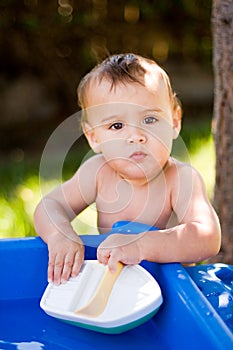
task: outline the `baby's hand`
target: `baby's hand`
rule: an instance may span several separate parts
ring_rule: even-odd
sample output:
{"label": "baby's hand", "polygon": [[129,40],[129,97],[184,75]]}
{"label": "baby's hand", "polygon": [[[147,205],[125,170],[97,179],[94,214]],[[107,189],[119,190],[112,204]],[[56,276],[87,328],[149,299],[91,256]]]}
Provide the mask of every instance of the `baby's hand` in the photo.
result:
{"label": "baby's hand", "polygon": [[73,277],[77,276],[79,272],[83,262],[84,256],[84,246],[81,240],[78,236],[75,236],[75,239],[72,239],[59,232],[55,232],[50,234],[47,242],[48,246],[49,253],[48,274],[48,281],[57,284],[64,283],[68,280],[70,276]]}
{"label": "baby's hand", "polygon": [[115,272],[117,262],[120,261],[127,265],[132,265],[137,264],[141,262],[140,247],[139,245],[140,235],[112,234],[103,241],[99,246],[97,250],[97,257],[100,263],[108,264],[110,271]]}

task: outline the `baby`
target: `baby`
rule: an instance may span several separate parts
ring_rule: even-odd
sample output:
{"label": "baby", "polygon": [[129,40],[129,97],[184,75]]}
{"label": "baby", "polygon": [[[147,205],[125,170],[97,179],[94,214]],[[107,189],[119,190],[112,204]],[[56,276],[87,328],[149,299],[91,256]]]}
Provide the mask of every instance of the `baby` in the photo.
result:
{"label": "baby", "polygon": [[163,69],[153,61],[134,54],[121,54],[111,56],[98,65],[81,80],[78,89],[79,103],[82,109],[82,129],[91,147],[96,154],[81,165],[73,177],[45,196],[36,208],[34,219],[37,232],[48,245],[49,255],[48,280],[58,284],[65,282],[69,277],[78,275],[84,258],[84,246],[81,239],[71,226],[71,221],[88,206],[95,202],[98,216],[98,228],[101,233],[108,232],[114,223],[121,220],[135,221],[158,227],[158,231],[143,232],[137,235],[127,234],[112,234],[100,244],[97,250],[97,257],[100,262],[109,266],[110,270],[114,271],[118,261],[127,264],[136,264],[144,260],[162,263],[174,262],[189,263],[201,261],[217,254],[220,248],[221,233],[218,218],[207,197],[205,187],[199,173],[188,164],[183,163],[171,157],[172,141],[178,137],[181,127],[181,107],[171,87],[169,78]]}

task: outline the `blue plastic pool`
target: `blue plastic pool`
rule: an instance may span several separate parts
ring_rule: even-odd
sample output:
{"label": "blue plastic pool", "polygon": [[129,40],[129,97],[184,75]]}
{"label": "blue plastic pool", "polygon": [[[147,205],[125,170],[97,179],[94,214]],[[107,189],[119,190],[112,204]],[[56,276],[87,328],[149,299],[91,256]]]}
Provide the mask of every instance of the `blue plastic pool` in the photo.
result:
{"label": "blue plastic pool", "polygon": [[[193,268],[185,268],[178,264],[160,264],[145,262],[141,263],[157,280],[162,290],[164,301],[158,313],[149,321],[134,329],[118,335],[103,334],[70,325],[46,315],[39,307],[39,302],[47,284],[46,278],[47,274],[48,253],[46,245],[38,238],[0,240],[0,277],[1,281],[0,296],[0,349],[49,349],[53,350],[68,349],[109,349],[149,349],[172,350],[193,349],[224,350],[233,348],[233,336],[230,326],[230,308],[228,313],[229,319],[228,325],[212,305],[203,288],[206,283],[203,278],[208,268],[202,274]],[[105,236],[82,236],[86,247],[85,259],[96,259],[96,247]],[[230,296],[228,294],[229,307],[232,307]],[[229,287],[231,284],[231,277],[229,277]]]}

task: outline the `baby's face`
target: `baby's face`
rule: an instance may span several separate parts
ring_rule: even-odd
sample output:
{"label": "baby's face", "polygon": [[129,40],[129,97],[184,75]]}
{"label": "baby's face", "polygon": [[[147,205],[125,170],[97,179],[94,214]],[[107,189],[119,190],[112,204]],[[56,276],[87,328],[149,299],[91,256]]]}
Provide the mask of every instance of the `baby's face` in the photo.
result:
{"label": "baby's face", "polygon": [[127,85],[120,84],[111,90],[109,81],[104,80],[97,86],[91,86],[88,96],[86,113],[87,117],[86,130],[86,135],[91,146],[96,152],[101,152],[105,158],[109,163],[122,177],[131,181],[149,181],[158,175],[165,165],[170,155],[176,127],[178,122],[174,122],[175,119],[167,89],[163,81],[158,79],[157,84],[153,84],[153,90],[136,83],[126,84]]}

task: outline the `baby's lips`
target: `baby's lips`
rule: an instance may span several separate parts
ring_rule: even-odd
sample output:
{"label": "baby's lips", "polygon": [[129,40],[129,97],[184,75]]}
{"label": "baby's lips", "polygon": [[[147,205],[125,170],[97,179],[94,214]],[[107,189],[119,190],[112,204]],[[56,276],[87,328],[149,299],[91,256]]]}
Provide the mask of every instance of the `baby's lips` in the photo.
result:
{"label": "baby's lips", "polygon": [[135,161],[143,161],[146,157],[147,155],[143,152],[139,151],[137,152],[133,152],[135,153],[131,154],[130,159],[134,160]]}

